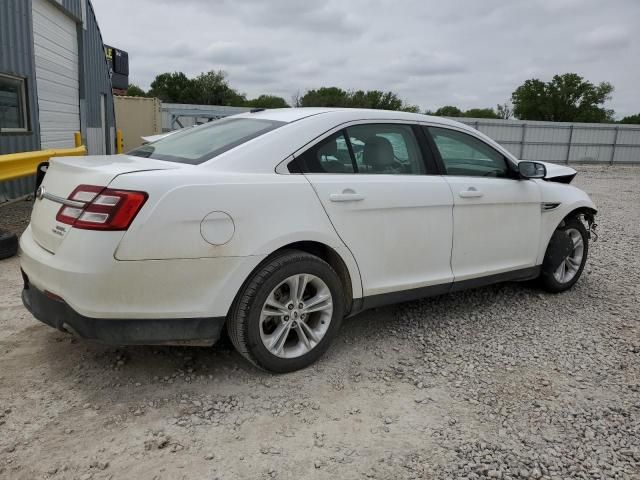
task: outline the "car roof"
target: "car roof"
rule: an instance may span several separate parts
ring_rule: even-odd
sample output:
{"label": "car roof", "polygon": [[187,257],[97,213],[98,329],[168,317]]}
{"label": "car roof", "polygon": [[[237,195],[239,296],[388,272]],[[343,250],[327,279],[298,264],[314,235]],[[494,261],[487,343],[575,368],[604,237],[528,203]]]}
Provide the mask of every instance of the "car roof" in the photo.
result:
{"label": "car roof", "polygon": [[447,127],[466,132],[486,142],[512,160],[517,161],[507,150],[480,132],[465,124],[444,118],[406,112],[368,109],[322,108],[310,108],[269,109],[243,113],[230,118],[251,118],[283,122],[282,128],[275,128],[267,133],[247,142],[204,163],[203,165],[218,168],[222,171],[262,173],[272,173],[277,165],[316,141],[324,134],[351,122],[361,122],[382,123],[389,122],[409,123]]}
{"label": "car roof", "polygon": [[426,122],[451,126],[461,127],[467,129],[467,126],[458,122],[441,117],[431,116],[422,114],[388,110],[348,108],[308,107],[297,107],[294,108],[268,109],[244,113],[235,116],[241,118],[252,118],[279,121],[289,123],[301,120],[309,117],[328,114],[339,114],[340,120],[345,122],[355,120],[402,120],[416,122]]}

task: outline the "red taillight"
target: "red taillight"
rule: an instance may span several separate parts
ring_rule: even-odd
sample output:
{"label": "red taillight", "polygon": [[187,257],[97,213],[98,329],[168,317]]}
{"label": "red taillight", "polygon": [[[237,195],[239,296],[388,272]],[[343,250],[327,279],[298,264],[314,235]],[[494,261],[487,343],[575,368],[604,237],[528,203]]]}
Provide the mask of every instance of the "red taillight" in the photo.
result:
{"label": "red taillight", "polygon": [[105,187],[90,185],[79,185],[70,195],[67,199],[78,203],[78,205],[63,205],[57,213],[56,220],[62,223],[71,225],[75,228],[95,230],[126,230],[129,226],[147,199],[146,192],[109,189]]}

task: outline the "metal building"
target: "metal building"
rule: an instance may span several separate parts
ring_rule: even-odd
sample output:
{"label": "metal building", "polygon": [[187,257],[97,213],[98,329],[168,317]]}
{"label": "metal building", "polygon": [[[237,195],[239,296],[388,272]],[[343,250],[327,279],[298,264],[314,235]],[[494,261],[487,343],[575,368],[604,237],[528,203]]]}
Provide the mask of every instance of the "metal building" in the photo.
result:
{"label": "metal building", "polygon": [[115,151],[115,119],[110,76],[101,35],[90,0],[0,0],[0,154],[54,148],[74,147],[74,132],[80,131],[89,154],[109,154]]}

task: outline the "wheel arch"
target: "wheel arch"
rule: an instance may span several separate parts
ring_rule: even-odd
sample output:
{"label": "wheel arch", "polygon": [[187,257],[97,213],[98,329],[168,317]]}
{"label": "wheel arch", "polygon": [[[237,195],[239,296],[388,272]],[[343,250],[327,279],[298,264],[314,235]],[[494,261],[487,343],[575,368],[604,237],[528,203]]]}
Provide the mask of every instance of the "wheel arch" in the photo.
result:
{"label": "wheel arch", "polygon": [[353,285],[354,281],[346,263],[338,252],[331,247],[323,243],[315,241],[297,241],[284,246],[275,251],[272,255],[275,255],[282,251],[293,249],[303,251],[318,257],[328,263],[337,273],[345,290],[345,312],[348,314],[351,310],[353,302]]}
{"label": "wheel arch", "polygon": [[580,206],[575,208],[568,213],[564,216],[563,221],[568,218],[572,216],[577,216],[582,215],[594,217],[597,213],[597,211],[594,207],[590,206]]}
{"label": "wheel arch", "polygon": [[536,264],[541,264],[544,258],[545,253],[554,231],[569,217],[583,215],[593,218],[597,214],[597,210],[591,201],[587,199],[575,202],[569,205],[564,208],[548,212],[543,212],[542,233]]}
{"label": "wheel arch", "polygon": [[[336,272],[343,286],[345,294],[345,314],[350,312],[354,302],[354,296],[358,298],[361,296],[362,288],[361,288],[359,272],[349,268],[348,264],[339,252],[332,247],[320,241],[304,240],[299,240],[285,244],[275,249],[254,267],[246,277],[234,297],[233,303],[236,302],[247,284],[256,272],[275,257],[287,251],[294,250],[302,251],[318,257],[328,263]],[[354,265],[357,270],[357,265],[353,262]]]}

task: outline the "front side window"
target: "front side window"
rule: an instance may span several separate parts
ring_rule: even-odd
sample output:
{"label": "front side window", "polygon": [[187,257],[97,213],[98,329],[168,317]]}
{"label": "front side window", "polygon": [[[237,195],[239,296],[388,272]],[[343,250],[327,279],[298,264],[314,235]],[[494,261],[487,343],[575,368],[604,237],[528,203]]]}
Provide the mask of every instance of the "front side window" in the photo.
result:
{"label": "front side window", "polygon": [[127,153],[130,155],[195,165],[202,163],[285,124],[284,122],[262,119],[238,118],[223,118],[198,127],[188,128],[151,143],[135,149]]}
{"label": "front side window", "polygon": [[365,174],[421,174],[425,173],[424,163],[419,146],[412,129],[410,125],[390,124],[365,124],[348,127],[346,131],[354,152],[358,173]]}
{"label": "front side window", "polygon": [[439,151],[447,175],[464,176],[510,177],[507,163],[503,155],[499,152],[480,140],[470,135],[453,130],[433,127],[428,127],[428,131],[431,135]]}
{"label": "front side window", "polygon": [[28,131],[25,87],[25,83],[24,79],[4,75],[0,75],[0,131]]}

